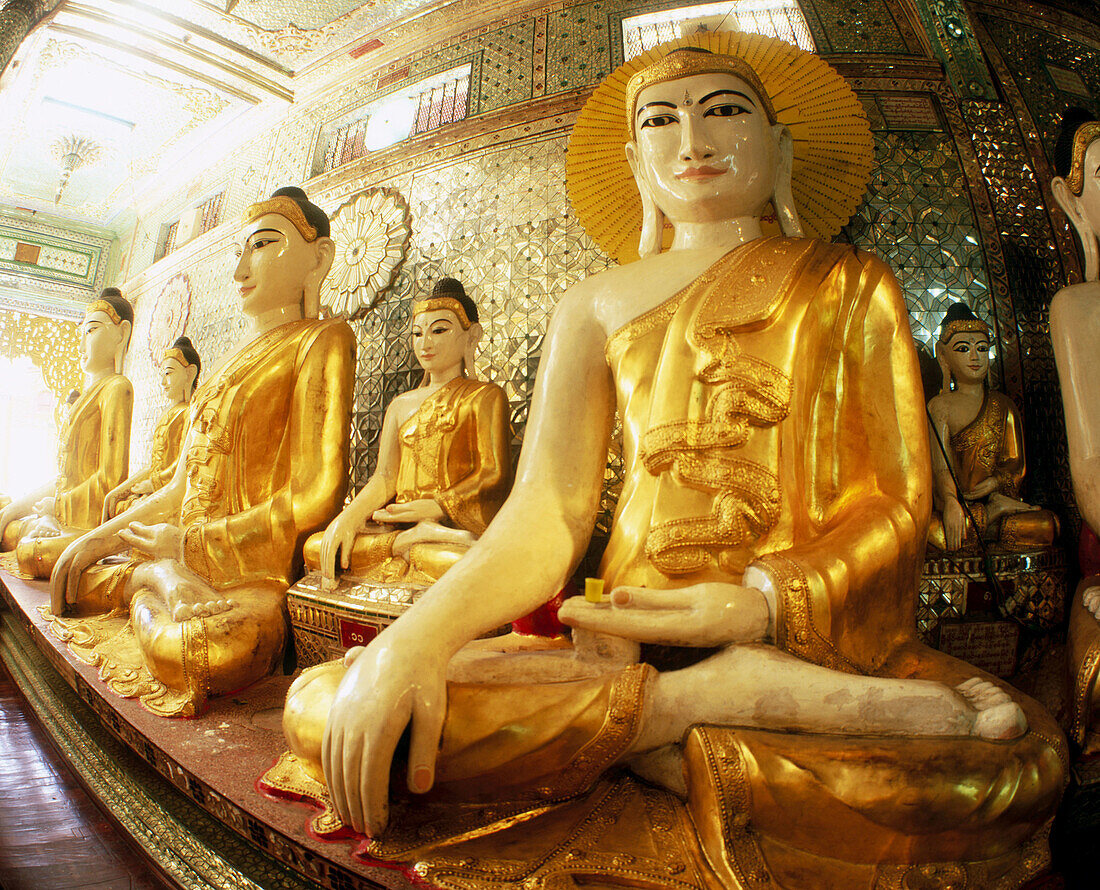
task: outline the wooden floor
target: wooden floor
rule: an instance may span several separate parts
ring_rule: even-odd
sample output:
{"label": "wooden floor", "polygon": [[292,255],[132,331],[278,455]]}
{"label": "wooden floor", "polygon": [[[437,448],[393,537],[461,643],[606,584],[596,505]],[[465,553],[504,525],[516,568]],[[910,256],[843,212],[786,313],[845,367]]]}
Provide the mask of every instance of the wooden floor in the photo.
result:
{"label": "wooden floor", "polygon": [[125,841],[78,783],[35,720],[24,712],[24,701],[4,668],[0,663],[0,889],[7,890],[161,890],[169,887]]}

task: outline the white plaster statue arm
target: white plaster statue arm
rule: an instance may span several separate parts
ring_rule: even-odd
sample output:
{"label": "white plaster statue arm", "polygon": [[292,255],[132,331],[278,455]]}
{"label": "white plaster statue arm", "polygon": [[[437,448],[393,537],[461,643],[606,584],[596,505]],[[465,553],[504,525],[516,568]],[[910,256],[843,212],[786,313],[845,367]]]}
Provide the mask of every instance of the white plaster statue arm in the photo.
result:
{"label": "white plaster statue arm", "polygon": [[961,505],[958,491],[951,473],[950,452],[945,455],[944,449],[950,448],[950,431],[942,402],[938,396],[929,401],[928,410],[930,417],[930,444],[934,486],[937,501],[942,507],[945,540],[949,550],[955,550],[961,547],[966,533],[966,516]]}
{"label": "white plaster statue arm", "polygon": [[160,490],[123,513],[81,536],[65,549],[54,568],[50,581],[51,595],[51,610],[58,615],[62,614],[65,604],[75,602],[81,575],[86,568],[100,559],[124,549],[126,544],[120,534],[134,523],[178,522],[186,485],[186,457],[190,443],[189,432],[171,481]]}
{"label": "white plaster statue arm", "polygon": [[353,499],[327,527],[322,540],[320,555],[320,564],[323,578],[331,582],[335,577],[335,562],[339,555],[342,570],[348,568],[355,537],[363,531],[366,522],[377,511],[385,506],[395,496],[397,472],[399,464],[400,444],[395,406],[392,401],[385,413],[379,447],[379,455],[375,470],[364,486]]}
{"label": "white plaster statue arm", "polygon": [[105,495],[103,510],[101,516],[101,522],[107,522],[119,501],[131,493],[137,484],[148,479],[151,471],[148,467],[129,477]]}
{"label": "white plaster statue arm", "polygon": [[[1066,289],[1057,293],[1050,309],[1050,328],[1061,387],[1069,448],[1070,467],[1077,503],[1083,518],[1094,531],[1100,534],[1100,363],[1097,359],[1097,336],[1100,332],[1100,309],[1082,306],[1096,303],[1095,294]],[[1081,326],[1086,317],[1091,324]]]}
{"label": "white plaster statue arm", "polygon": [[452,656],[467,642],[538,607],[558,591],[586,547],[598,505],[607,452],[612,406],[612,385],[604,357],[605,333],[593,315],[588,281],[567,294],[557,308],[546,339],[515,487],[499,513],[469,553],[354,660],[334,699],[324,737],[322,761],[334,803],[344,820],[376,837],[385,827],[388,816],[388,786],[393,752],[406,726],[412,724],[407,783],[413,791],[425,792],[433,785],[436,755],[446,708],[446,667]]}

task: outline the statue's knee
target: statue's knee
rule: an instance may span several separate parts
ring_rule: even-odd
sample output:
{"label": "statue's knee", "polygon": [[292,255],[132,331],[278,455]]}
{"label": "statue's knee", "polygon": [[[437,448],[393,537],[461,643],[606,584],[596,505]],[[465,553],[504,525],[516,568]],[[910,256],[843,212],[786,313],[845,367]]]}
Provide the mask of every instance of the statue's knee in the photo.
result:
{"label": "statue's knee", "polygon": [[290,750],[307,764],[310,770],[319,781],[323,781],[320,768],[322,746],[325,727],[334,697],[346,670],[341,661],[333,661],[309,669],[296,679],[288,691],[283,717],[283,728]]}

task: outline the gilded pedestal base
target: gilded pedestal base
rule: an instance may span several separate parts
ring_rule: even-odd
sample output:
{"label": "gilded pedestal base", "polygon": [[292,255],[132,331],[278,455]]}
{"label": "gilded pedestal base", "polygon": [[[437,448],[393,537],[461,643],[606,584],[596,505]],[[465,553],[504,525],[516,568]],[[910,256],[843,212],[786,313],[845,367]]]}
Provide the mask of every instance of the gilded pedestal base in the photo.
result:
{"label": "gilded pedestal base", "polygon": [[310,667],[341,657],[349,647],[365,644],[407,610],[427,586],[384,585],[347,575],[341,576],[335,589],[322,588],[320,572],[314,570],[288,589],[287,600],[299,667]]}

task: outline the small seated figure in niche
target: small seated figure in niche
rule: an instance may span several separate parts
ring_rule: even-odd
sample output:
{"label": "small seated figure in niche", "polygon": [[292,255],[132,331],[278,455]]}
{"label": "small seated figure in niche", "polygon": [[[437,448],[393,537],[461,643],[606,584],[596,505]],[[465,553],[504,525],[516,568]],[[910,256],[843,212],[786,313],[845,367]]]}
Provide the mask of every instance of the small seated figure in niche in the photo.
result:
{"label": "small seated figure in niche", "polygon": [[81,364],[85,374],[84,392],[71,404],[59,434],[58,477],[29,494],[8,504],[0,514],[0,532],[3,550],[15,550],[20,570],[36,578],[48,578],[58,558],[67,546],[100,523],[106,496],[128,475],[133,389],[122,370],[132,331],[134,315],[132,307],[117,288],[109,287],[87,306],[81,330]]}
{"label": "small seated figure in niche", "polygon": [[498,385],[473,378],[473,358],[482,333],[476,306],[459,281],[446,277],[437,283],[428,299],[414,302],[411,331],[414,354],[424,371],[423,385],[396,397],[387,408],[382,429],[377,466],[367,484],[324,532],[307,540],[304,553],[308,568],[320,569],[328,587],[335,583],[336,562],[347,575],[373,584],[427,587],[458,561],[487,526],[503,502],[511,485],[510,434],[507,397]]}
{"label": "small seated figure in niche", "polygon": [[[1055,152],[1056,177],[1052,184],[1053,194],[1078,235],[1084,255],[1084,281],[1066,286],[1055,294],[1050,311],[1050,328],[1061,388],[1067,432],[1070,468],[1077,504],[1085,524],[1093,533],[1100,533],[1100,353],[1096,344],[1100,343],[1100,120],[1084,109],[1071,109],[1065,116]],[[1072,685],[1070,735],[1088,754],[1100,751],[1100,728],[1096,716],[1100,711],[1100,690],[1096,681],[1100,670],[1100,575],[1091,574],[1083,567],[1085,576],[1079,584],[1071,606],[1068,639],[1069,672]]]}
{"label": "small seated figure in niche", "polygon": [[[354,334],[342,318],[319,319],[319,290],[335,255],[327,216],[297,188],[285,188],[245,211],[235,274],[243,314],[251,320],[251,336],[221,361],[193,396],[192,417],[173,477],[164,487],[73,543],[58,562],[51,580],[52,629],[80,656],[97,664],[102,679],[118,694],[140,698],[143,706],[162,716],[193,715],[202,710],[208,696],[239,690],[264,677],[281,664],[286,636],[286,590],[300,574],[300,550],[306,538],[332,521],[345,497],[355,357]],[[97,562],[128,547],[141,554],[123,563]]]}
{"label": "small seated figure in niche", "polygon": [[149,466],[131,476],[106,496],[102,518],[104,522],[122,513],[168,483],[174,474],[187,424],[189,406],[201,369],[201,360],[189,338],[180,336],[164,354],[160,367],[162,390],[171,403],[160,418],[154,430]]}
{"label": "small seated figure in niche", "polygon": [[929,531],[929,545],[940,550],[956,551],[965,546],[977,546],[977,536],[996,541],[1009,550],[1024,550],[1050,546],[1059,528],[1054,514],[1021,501],[1018,496],[1025,471],[1024,443],[1020,414],[1008,396],[988,388],[991,343],[989,327],[963,302],[950,305],[942,323],[935,354],[943,372],[943,389],[927,404],[933,427],[932,447],[935,505]]}

